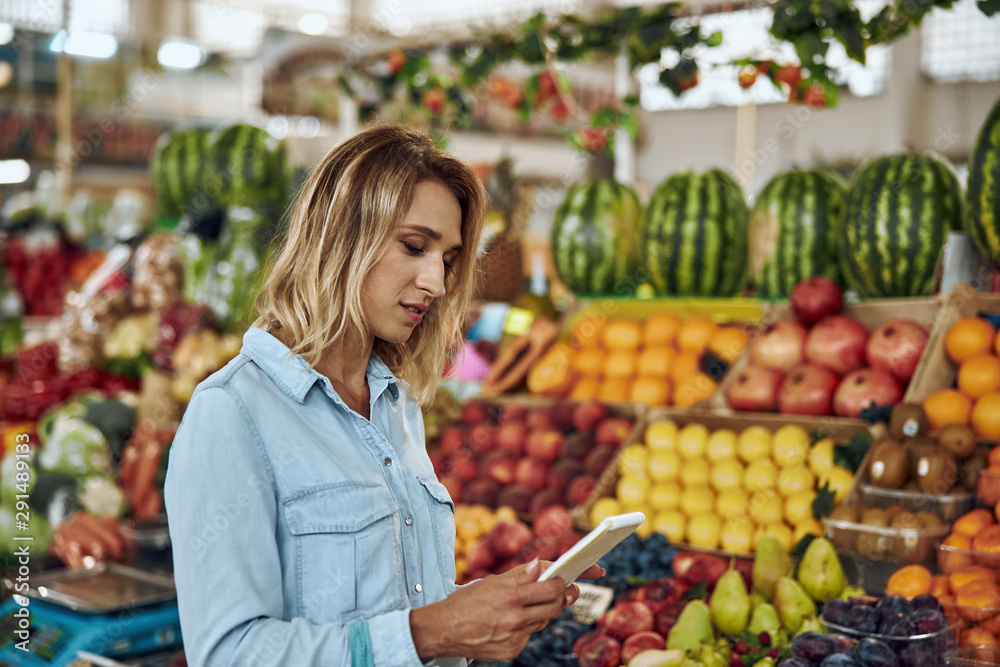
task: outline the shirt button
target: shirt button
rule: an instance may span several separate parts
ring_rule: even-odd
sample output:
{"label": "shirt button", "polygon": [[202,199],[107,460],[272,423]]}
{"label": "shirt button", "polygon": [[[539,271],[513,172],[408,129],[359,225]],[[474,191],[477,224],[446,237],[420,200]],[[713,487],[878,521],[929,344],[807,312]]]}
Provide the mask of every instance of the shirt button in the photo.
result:
{"label": "shirt button", "polygon": [[384,460],[384,465],[389,466],[391,466],[392,462],[391,458],[387,457]]}
{"label": "shirt button", "polygon": [[415,585],[415,590],[417,593],[421,593],[422,591],[422,587],[419,583]]}
{"label": "shirt button", "polygon": [[406,525],[408,526],[412,525],[413,521],[412,517],[406,517],[405,522]]}

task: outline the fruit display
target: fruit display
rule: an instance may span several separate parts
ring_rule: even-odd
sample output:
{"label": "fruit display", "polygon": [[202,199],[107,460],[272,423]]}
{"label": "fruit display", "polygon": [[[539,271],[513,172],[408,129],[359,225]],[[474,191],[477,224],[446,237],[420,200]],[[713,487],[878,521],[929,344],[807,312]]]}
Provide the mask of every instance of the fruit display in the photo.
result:
{"label": "fruit display", "polygon": [[983,122],[974,146],[969,166],[966,196],[968,214],[965,218],[965,230],[972,238],[983,257],[993,262],[1000,261],[1000,189],[996,181],[997,175],[995,166],[1000,147],[1000,133],[996,132],[1000,124],[1000,100],[998,100]]}
{"label": "fruit display", "polygon": [[566,401],[527,404],[521,403],[497,404],[471,400],[461,407],[461,423],[441,429],[439,437],[427,447],[435,472],[457,502],[497,507],[506,505],[523,514],[534,515],[549,506],[575,507],[586,502],[602,472],[634,425],[634,413],[595,401],[575,403]]}
{"label": "fruit display", "polygon": [[857,555],[869,561],[887,561],[903,563],[931,563],[936,556],[938,548],[948,531],[948,527],[936,514],[926,511],[908,511],[902,506],[879,507],[843,504],[833,510],[830,516],[823,519],[824,532],[837,548],[840,553]]}
{"label": "fruit display", "polygon": [[[739,362],[723,383],[719,405],[741,411],[778,412],[786,414],[860,418],[866,410],[893,405],[901,400],[926,346],[929,336],[925,328],[916,320],[898,316],[898,310],[884,305],[866,304],[844,307],[840,288],[828,278],[813,277],[801,282],[792,290],[791,308],[796,320],[783,317],[761,331],[750,340],[748,356]],[[921,312],[922,318],[932,316],[934,305],[912,304],[911,310]],[[872,330],[864,322],[872,322]]]}
{"label": "fruit display", "polygon": [[[944,609],[937,599],[926,593],[908,596],[890,593],[880,598],[865,596],[852,597],[847,600],[835,599],[824,605],[821,621],[830,629],[861,641],[854,650],[865,650],[862,644],[866,642],[879,642],[885,647],[879,650],[886,655],[895,653],[901,664],[922,664],[920,653],[940,654],[954,647],[954,636],[949,630],[949,622]],[[817,638],[811,638],[818,646],[823,643]]]}
{"label": "fruit display", "polygon": [[554,216],[550,240],[555,267],[561,279],[570,290],[579,294],[630,293],[635,291],[634,275],[638,259],[638,233],[642,209],[639,197],[631,187],[611,181],[593,181],[577,184],[569,190]]}
{"label": "fruit display", "polygon": [[[748,555],[755,551],[763,534],[773,534],[788,552],[806,535],[819,535],[822,531],[814,506],[820,488],[830,495],[826,502],[836,504],[843,500],[853,480],[853,472],[833,463],[835,441],[831,436],[814,439],[809,429],[817,430],[826,425],[809,423],[787,423],[774,417],[758,420],[729,417],[705,417],[660,409],[649,414],[640,433],[637,429],[624,445],[613,466],[603,473],[591,502],[584,509],[590,524],[595,525],[608,515],[641,510],[648,518],[639,531],[662,533],[671,543]],[[865,431],[861,427],[838,431],[837,438]]]}
{"label": "fruit display", "polygon": [[835,280],[839,277],[836,236],[846,201],[846,185],[835,174],[817,170],[796,170],[777,175],[768,182],[757,196],[751,210],[748,234],[749,244],[749,277],[759,296],[787,298],[797,283],[813,276],[823,276]]}
{"label": "fruit display", "polygon": [[949,231],[963,227],[963,204],[960,185],[950,167],[929,155],[905,154],[871,159],[854,173],[849,186],[844,221],[838,240],[841,256],[841,272],[848,286],[864,298],[922,296],[931,294],[934,284],[938,259]]}
{"label": "fruit display", "polygon": [[648,280],[656,293],[670,295],[735,296],[745,287],[747,266],[747,229],[748,209],[740,187],[730,175],[717,169],[701,173],[690,171],[670,176],[656,188],[643,216],[641,238],[641,262],[648,274]]}

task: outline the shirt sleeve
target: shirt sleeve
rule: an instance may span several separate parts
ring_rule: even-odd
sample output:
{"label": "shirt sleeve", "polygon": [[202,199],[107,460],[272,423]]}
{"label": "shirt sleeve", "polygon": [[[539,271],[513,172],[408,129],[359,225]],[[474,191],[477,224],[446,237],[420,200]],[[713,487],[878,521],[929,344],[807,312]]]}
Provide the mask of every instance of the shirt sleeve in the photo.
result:
{"label": "shirt sleeve", "polygon": [[[282,568],[276,537],[278,507],[270,464],[243,404],[218,386],[200,388],[192,398],[169,452],[169,462],[164,492],[174,559],[174,574],[185,653],[191,667],[310,667],[314,665],[351,665],[348,628],[341,623],[315,624],[288,613],[283,593]],[[375,667],[420,665],[410,630],[408,608],[375,616],[366,621]]]}

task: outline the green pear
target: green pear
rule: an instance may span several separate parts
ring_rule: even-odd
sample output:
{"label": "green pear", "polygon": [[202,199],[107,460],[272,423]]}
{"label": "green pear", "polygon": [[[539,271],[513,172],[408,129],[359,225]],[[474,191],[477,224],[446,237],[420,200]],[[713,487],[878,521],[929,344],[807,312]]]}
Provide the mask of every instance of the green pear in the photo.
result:
{"label": "green pear", "polygon": [[748,621],[751,609],[750,597],[746,590],[743,575],[737,570],[731,568],[718,579],[709,603],[712,619],[716,627],[725,635],[735,636],[745,629]]}
{"label": "green pear", "polygon": [[700,600],[695,600],[688,603],[682,610],[667,639],[666,649],[677,649],[692,654],[700,650],[701,644],[714,642],[714,634],[712,626],[711,612],[709,606]]}
{"label": "green pear", "polygon": [[703,645],[698,656],[699,661],[706,667],[728,667],[730,663],[729,658],[722,653],[719,649],[715,649],[708,645]]}
{"label": "green pear", "polygon": [[777,610],[783,626],[792,634],[797,634],[805,619],[815,617],[816,609],[813,601],[799,583],[790,577],[780,577],[777,582],[774,600],[774,605]]}
{"label": "green pear", "polygon": [[775,665],[774,659],[766,656],[765,657],[753,664],[757,667],[774,667]]}
{"label": "green pear", "polygon": [[628,663],[628,667],[679,667],[684,660],[686,656],[684,652],[680,650],[664,650],[650,649],[641,652],[632,658]]}
{"label": "green pear", "polygon": [[829,631],[825,628],[819,619],[814,616],[804,620],[800,629],[799,634],[807,632],[814,632],[825,633]]}
{"label": "green pear", "polygon": [[820,537],[812,541],[803,556],[799,566],[798,579],[802,586],[816,601],[824,603],[838,596],[845,587],[847,582],[837,554],[832,543],[825,538]]}
{"label": "green pear", "polygon": [[767,603],[762,603],[753,608],[747,628],[751,633],[756,634],[763,632],[767,632],[773,635],[782,627],[776,608],[772,605]]}
{"label": "green pear", "polygon": [[774,535],[765,533],[758,542],[752,572],[752,578],[753,588],[762,595],[768,601],[773,601],[777,579],[786,576],[792,572],[794,564],[783,545]]}
{"label": "green pear", "polygon": [[855,586],[848,585],[841,591],[838,597],[844,600],[848,600],[852,597],[866,596],[866,592],[863,588]]}

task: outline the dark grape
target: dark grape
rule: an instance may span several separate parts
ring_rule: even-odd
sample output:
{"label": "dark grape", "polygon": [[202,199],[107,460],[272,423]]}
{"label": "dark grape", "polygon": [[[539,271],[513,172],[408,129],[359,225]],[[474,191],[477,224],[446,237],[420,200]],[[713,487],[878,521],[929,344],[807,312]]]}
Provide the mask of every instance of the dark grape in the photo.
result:
{"label": "dark grape", "polygon": [[943,609],[937,599],[930,595],[926,594],[914,597],[910,604],[914,612],[929,610],[943,612]]}
{"label": "dark grape", "polygon": [[908,615],[902,614],[898,614],[884,618],[879,627],[879,634],[894,637],[909,637],[917,633],[915,626]]}
{"label": "dark grape", "polygon": [[899,662],[893,650],[886,644],[878,640],[871,638],[866,638],[859,641],[855,649],[854,656],[856,662],[862,667],[899,667]]}
{"label": "dark grape", "polygon": [[850,654],[853,652],[854,642],[851,638],[845,635],[836,633],[828,635],[835,641],[836,647],[836,653],[841,653]]}
{"label": "dark grape", "polygon": [[843,626],[847,626],[847,616],[852,606],[846,601],[838,598],[834,598],[825,604],[823,611],[823,615],[824,619],[832,623]]}
{"label": "dark grape", "polygon": [[942,653],[936,650],[930,650],[925,642],[910,643],[898,653],[901,667],[939,667],[944,664]]}
{"label": "dark grape", "polygon": [[808,659],[793,655],[779,663],[778,667],[812,667],[812,663]]}
{"label": "dark grape", "polygon": [[804,658],[813,662],[819,662],[836,651],[836,642],[827,635],[817,632],[805,632],[795,637],[792,644],[792,648],[793,654]]}
{"label": "dark grape", "polygon": [[821,660],[820,667],[856,667],[857,663],[852,656],[846,653],[835,653]]}
{"label": "dark grape", "polygon": [[878,628],[878,615],[876,611],[873,607],[859,605],[852,607],[848,614],[846,626],[861,632],[872,633],[876,632]]}
{"label": "dark grape", "polygon": [[912,607],[907,599],[898,595],[887,595],[880,599],[876,604],[875,609],[879,616],[879,622],[883,621],[898,614],[908,614],[912,611]]}
{"label": "dark grape", "polygon": [[915,628],[916,634],[929,634],[938,632],[946,628],[948,624],[945,615],[941,610],[925,609],[921,609],[912,616],[912,622]]}

